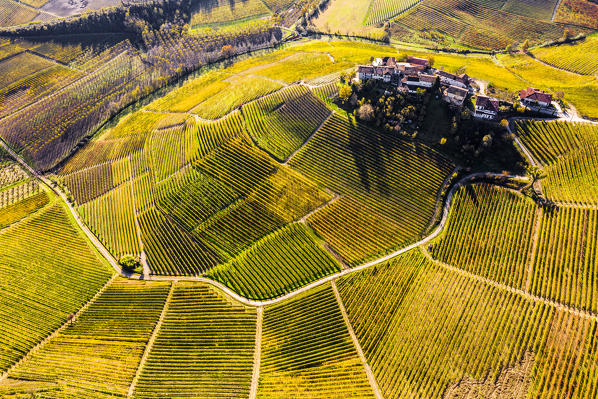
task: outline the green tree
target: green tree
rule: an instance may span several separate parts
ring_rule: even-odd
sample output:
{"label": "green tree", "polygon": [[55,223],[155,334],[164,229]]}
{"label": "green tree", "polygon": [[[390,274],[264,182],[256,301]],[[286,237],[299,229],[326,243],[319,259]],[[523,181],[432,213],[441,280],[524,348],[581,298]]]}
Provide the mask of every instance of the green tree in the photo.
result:
{"label": "green tree", "polygon": [[135,271],[140,265],[140,261],[138,257],[133,255],[128,254],[120,257],[119,262],[124,271],[131,273]]}
{"label": "green tree", "polygon": [[513,53],[514,45],[512,42],[511,44],[507,45],[505,49],[505,50],[508,54],[512,54]]}
{"label": "green tree", "polygon": [[341,85],[339,89],[339,98],[345,103],[348,101],[352,94],[352,90],[350,86],[348,85]]}
{"label": "green tree", "polygon": [[526,39],[523,44],[521,48],[524,53],[527,53],[529,49],[530,43],[529,45],[529,40]]}
{"label": "green tree", "polygon": [[521,189],[524,191],[530,188],[533,188],[534,184],[540,180],[546,177],[546,175],[543,171],[543,170],[536,166],[528,165],[526,168],[526,173],[529,178],[529,183]]}

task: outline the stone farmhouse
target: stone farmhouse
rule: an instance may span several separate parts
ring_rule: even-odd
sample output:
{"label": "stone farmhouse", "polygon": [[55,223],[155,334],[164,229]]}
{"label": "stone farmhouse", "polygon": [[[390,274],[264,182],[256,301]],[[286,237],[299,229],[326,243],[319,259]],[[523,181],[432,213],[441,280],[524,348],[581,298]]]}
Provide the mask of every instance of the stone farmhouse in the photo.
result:
{"label": "stone farmhouse", "polygon": [[401,81],[403,85],[407,87],[409,93],[413,93],[417,92],[417,89],[422,88],[424,89],[431,88],[434,84],[437,78],[435,75],[423,74],[411,74],[404,77]]}
{"label": "stone farmhouse", "polygon": [[487,120],[493,121],[498,119],[499,109],[499,100],[494,98],[478,95],[476,99],[474,114],[474,117]]}
{"label": "stone farmhouse", "polygon": [[357,79],[363,82],[372,79],[381,81],[392,84],[397,87],[404,86],[412,92],[415,92],[419,88],[427,88],[432,87],[437,76],[425,74],[429,69],[429,63],[427,60],[414,57],[408,58],[413,62],[399,62],[393,57],[376,58],[371,65],[362,65],[358,67],[357,74]]}
{"label": "stone farmhouse", "polygon": [[437,70],[435,74],[439,76],[441,85],[446,86],[455,86],[463,88],[470,88],[470,81],[469,77],[465,74],[458,75],[454,74],[441,70]]}
{"label": "stone farmhouse", "polygon": [[457,107],[462,107],[469,93],[468,89],[462,87],[451,85],[444,92],[443,99],[451,105]]}
{"label": "stone farmhouse", "polygon": [[430,66],[430,64],[428,60],[424,58],[420,58],[411,56],[408,56],[406,60],[407,63],[417,65],[424,66],[422,67],[429,68]]}
{"label": "stone farmhouse", "polygon": [[452,106],[458,107],[462,107],[469,93],[473,91],[470,84],[470,78],[465,74],[458,75],[435,69],[430,67],[429,60],[411,56],[406,59],[406,62],[399,62],[393,57],[384,57],[375,59],[371,65],[363,65],[358,67],[357,74],[357,79],[363,82],[372,79],[384,82],[403,89],[410,93],[416,93],[418,89],[427,89],[433,87],[438,78],[441,86],[445,89],[443,99]]}

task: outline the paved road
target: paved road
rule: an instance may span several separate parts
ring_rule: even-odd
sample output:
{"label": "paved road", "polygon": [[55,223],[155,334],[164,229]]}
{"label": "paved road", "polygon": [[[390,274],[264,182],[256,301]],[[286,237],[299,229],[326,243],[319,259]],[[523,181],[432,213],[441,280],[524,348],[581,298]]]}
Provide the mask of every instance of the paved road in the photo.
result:
{"label": "paved road", "polygon": [[[75,220],[92,243],[107,260],[117,273],[128,278],[156,281],[196,281],[212,285],[237,301],[250,306],[267,306],[284,301],[301,294],[323,284],[327,283],[349,274],[358,272],[365,269],[385,262],[397,256],[424,245],[438,236],[442,231],[448,218],[450,204],[455,191],[461,186],[482,177],[499,177],[517,179],[525,181],[529,178],[522,176],[506,175],[491,173],[476,173],[466,176],[453,186],[449,193],[443,206],[441,221],[435,230],[429,235],[419,241],[379,258],[350,269],[346,269],[313,282],[283,296],[267,300],[252,300],[241,296],[219,282],[203,277],[165,276],[129,274],[123,272],[117,261],[83,222],[78,213],[72,206],[62,191],[54,187],[52,183],[33,169],[17,154],[8,147],[4,142],[0,140],[0,145],[16,160],[33,175],[42,181],[64,201]],[[572,308],[576,311],[580,310]],[[524,146],[521,147],[526,150]]]}

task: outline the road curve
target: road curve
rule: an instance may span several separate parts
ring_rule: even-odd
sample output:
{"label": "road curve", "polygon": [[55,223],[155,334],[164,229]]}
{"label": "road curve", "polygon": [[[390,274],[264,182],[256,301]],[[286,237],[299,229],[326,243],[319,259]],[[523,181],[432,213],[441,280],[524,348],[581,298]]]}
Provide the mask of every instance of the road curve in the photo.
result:
{"label": "road curve", "polygon": [[383,263],[430,241],[440,234],[447,220],[451,201],[454,193],[459,187],[472,181],[484,177],[498,177],[523,180],[528,180],[525,176],[507,175],[485,172],[474,173],[466,176],[457,182],[449,192],[443,206],[443,213],[440,223],[431,234],[412,244],[379,258],[350,269],[346,269],[313,282],[296,290],[279,297],[267,300],[254,300],[246,298],[240,295],[221,283],[204,277],[188,276],[166,276],[130,274],[124,272],[114,257],[84,223],[64,193],[60,190],[48,179],[40,174],[32,168],[15,152],[5,143],[5,142],[0,140],[0,146],[5,150],[20,164],[34,176],[40,180],[62,199],[77,223],[98,251],[105,257],[116,272],[124,277],[135,279],[154,281],[191,281],[202,282],[213,286],[239,302],[251,306],[266,306],[281,302],[297,296],[319,286],[349,274],[358,272],[367,268]]}
{"label": "road curve", "polygon": [[[25,161],[4,142],[0,139],[0,146],[6,150],[13,158],[34,176],[40,180],[62,199],[77,223],[98,251],[105,257],[116,272],[122,276],[128,278],[153,281],[194,281],[209,284],[218,289],[237,301],[249,306],[266,306],[278,303],[293,298],[321,285],[332,281],[349,274],[358,272],[365,269],[382,263],[425,244],[437,237],[442,231],[447,221],[452,197],[458,188],[475,180],[486,177],[491,178],[497,177],[528,181],[528,177],[524,176],[500,174],[487,172],[480,172],[467,175],[458,181],[450,190],[443,205],[442,218],[435,230],[421,240],[381,257],[352,268],[343,270],[306,285],[296,290],[276,298],[265,300],[252,300],[240,295],[221,283],[204,277],[192,276],[167,276],[131,274],[124,272],[116,260],[93,233],[89,229],[81,219],[78,213],[61,190],[54,186],[52,182],[29,166]],[[534,164],[533,158],[522,143],[518,141],[517,143],[530,160]]]}
{"label": "road curve", "polygon": [[[397,256],[427,243],[438,236],[441,232],[448,219],[448,215],[451,201],[456,190],[463,185],[480,178],[489,177],[497,177],[515,179],[527,181],[527,177],[514,175],[507,175],[492,173],[480,172],[467,175],[454,185],[450,191],[443,206],[443,211],[442,218],[438,226],[432,233],[421,240],[377,259],[360,265],[350,269],[346,269],[313,282],[296,290],[279,297],[267,300],[254,300],[246,298],[233,291],[229,288],[217,281],[203,277],[183,276],[178,277],[168,276],[156,276],[156,275],[145,277],[146,280],[155,281],[190,281],[203,282],[211,285],[221,290],[234,299],[244,304],[251,306],[267,306],[281,302],[297,296],[323,284],[330,282],[340,277],[363,270],[370,267],[383,263]],[[142,276],[136,275],[132,275],[131,278],[145,278]]]}

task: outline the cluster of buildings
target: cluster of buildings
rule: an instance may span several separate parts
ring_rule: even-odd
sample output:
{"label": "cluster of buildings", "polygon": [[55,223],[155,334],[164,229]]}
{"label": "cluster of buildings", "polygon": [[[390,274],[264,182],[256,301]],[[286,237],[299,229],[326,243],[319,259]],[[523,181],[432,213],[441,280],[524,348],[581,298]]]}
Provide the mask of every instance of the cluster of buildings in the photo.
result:
{"label": "cluster of buildings", "polygon": [[[393,57],[376,58],[371,65],[360,65],[357,70],[357,79],[363,82],[371,79],[380,81],[411,93],[416,93],[418,89],[427,89],[433,87],[437,80],[443,93],[443,99],[453,107],[461,108],[469,95],[474,93],[469,76],[465,74],[454,74],[438,69],[432,68],[427,59],[409,56],[405,62],[399,62]],[[521,104],[530,109],[537,112],[550,113],[554,108],[552,104],[552,96],[540,90],[528,87],[520,92]],[[499,119],[499,100],[493,98],[477,94],[474,109],[474,117],[491,121]]]}

